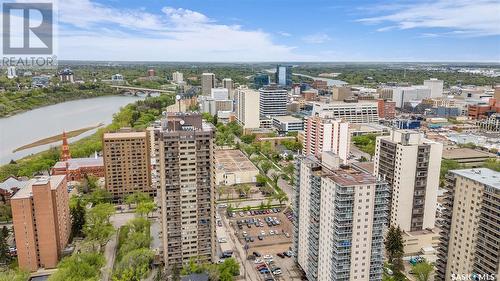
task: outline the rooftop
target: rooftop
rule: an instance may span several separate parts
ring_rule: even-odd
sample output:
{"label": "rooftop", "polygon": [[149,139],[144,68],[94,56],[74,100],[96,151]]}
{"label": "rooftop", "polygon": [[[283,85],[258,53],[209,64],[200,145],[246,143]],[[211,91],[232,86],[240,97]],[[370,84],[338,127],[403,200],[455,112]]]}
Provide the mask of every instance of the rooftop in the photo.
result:
{"label": "rooftop", "polygon": [[73,158],[66,160],[68,161],[60,161],[55,164],[53,168],[57,169],[61,169],[66,168],[66,162],[68,163],[68,169],[71,170],[75,170],[84,167],[89,167],[104,166],[103,159],[102,157],[99,157],[95,158]]}
{"label": "rooftop", "polygon": [[303,122],[302,119],[297,118],[290,115],[285,115],[287,116],[274,116],[273,119],[280,121],[278,122],[289,123],[293,122],[297,123],[301,123]]}
{"label": "rooftop", "polygon": [[21,187],[19,191],[13,195],[11,199],[17,199],[28,198],[32,197],[32,190],[34,185],[44,185],[48,183],[50,184],[50,186],[51,190],[55,190],[61,183],[65,178],[67,176],[63,175],[53,175],[51,176],[46,176],[34,178],[27,181],[25,183],[23,187]]}
{"label": "rooftop", "polygon": [[146,132],[117,132],[113,133],[104,133],[104,139],[118,139],[137,138],[142,138],[146,137]]}
{"label": "rooftop", "polygon": [[345,167],[336,170],[330,171],[326,174],[324,176],[331,179],[336,183],[342,186],[350,186],[361,185],[374,184],[378,181],[375,177],[367,172],[360,171],[351,167]]}
{"label": "rooftop", "polygon": [[485,152],[469,148],[454,148],[456,149],[451,149],[443,150],[442,157],[442,158],[451,160],[453,159],[474,158],[494,157],[492,154]]}
{"label": "rooftop", "polygon": [[21,181],[14,177],[10,177],[5,180],[5,181],[0,183],[0,189],[6,190],[10,192],[12,189],[13,188],[21,188],[27,182],[25,181]]}
{"label": "rooftop", "polygon": [[215,150],[214,154],[215,158],[215,166],[217,171],[223,171],[227,173],[241,172],[258,171],[258,170],[252,162],[239,150]]}
{"label": "rooftop", "polygon": [[450,172],[483,184],[500,190],[500,173],[487,168],[473,168],[475,169],[470,169],[454,170],[450,171]]}

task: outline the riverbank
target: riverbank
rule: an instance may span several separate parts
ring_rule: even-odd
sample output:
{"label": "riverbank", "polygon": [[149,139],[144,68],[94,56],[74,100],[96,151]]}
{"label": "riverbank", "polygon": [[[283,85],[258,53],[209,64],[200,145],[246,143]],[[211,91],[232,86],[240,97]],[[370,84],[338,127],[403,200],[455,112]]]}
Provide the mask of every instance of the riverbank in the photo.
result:
{"label": "riverbank", "polygon": [[38,88],[26,90],[21,90],[13,92],[7,91],[0,95],[0,118],[7,118],[31,110],[47,106],[74,100],[85,99],[119,94],[119,93],[107,85],[103,84],[65,84],[61,86],[53,86],[45,88]]}
{"label": "riverbank", "polygon": [[[114,114],[111,124],[99,129],[93,134],[69,144],[72,157],[87,157],[102,150],[102,136],[105,131],[115,131],[122,127],[132,127],[138,129],[146,128],[151,122],[161,117],[162,110],[168,106],[175,103],[175,95],[162,95],[158,97],[147,98],[144,100],[140,100],[122,107],[120,111]],[[31,177],[35,174],[41,172],[48,172],[53,165],[59,160],[60,155],[60,151],[59,147],[53,147],[49,149],[23,158],[4,165],[0,166],[0,181],[4,181],[8,176],[22,176]]]}

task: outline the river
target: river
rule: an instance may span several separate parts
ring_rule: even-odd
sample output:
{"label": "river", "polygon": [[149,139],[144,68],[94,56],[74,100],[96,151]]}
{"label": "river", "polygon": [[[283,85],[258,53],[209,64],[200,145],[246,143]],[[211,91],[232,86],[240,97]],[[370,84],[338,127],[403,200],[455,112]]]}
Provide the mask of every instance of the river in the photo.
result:
{"label": "river", "polygon": [[306,77],[315,80],[320,80],[325,81],[327,82],[327,86],[335,86],[339,87],[340,86],[344,86],[348,84],[347,82],[340,80],[333,79],[321,77],[315,77],[303,74],[295,73],[292,75]]}
{"label": "river", "polygon": [[[70,131],[96,125],[100,123],[108,124],[111,123],[113,114],[119,111],[120,108],[128,104],[144,98],[131,96],[106,96],[95,98],[71,101],[39,108],[9,117],[5,118],[0,118],[0,165],[8,163],[12,159],[18,159],[28,155],[42,151],[54,146],[60,146],[61,142],[41,146],[20,151],[13,153],[13,150],[23,145],[28,144],[41,139],[59,134],[63,131]],[[86,132],[76,137],[70,139],[70,142],[77,140],[94,133],[96,129]]]}

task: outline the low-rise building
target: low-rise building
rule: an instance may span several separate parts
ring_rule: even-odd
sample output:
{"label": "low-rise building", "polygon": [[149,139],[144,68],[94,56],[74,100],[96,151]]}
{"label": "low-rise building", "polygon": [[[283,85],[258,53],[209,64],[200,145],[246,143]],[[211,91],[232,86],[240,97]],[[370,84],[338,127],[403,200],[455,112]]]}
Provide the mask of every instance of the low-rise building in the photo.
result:
{"label": "low-rise building", "polygon": [[259,173],[259,171],[251,161],[239,150],[216,150],[214,154],[215,162],[215,171],[216,185],[230,185],[256,182],[256,178]]}
{"label": "low-rise building", "polygon": [[272,119],[273,125],[279,133],[280,132],[286,133],[289,132],[296,132],[302,130],[303,130],[303,124],[304,124],[303,120],[289,115],[285,116],[274,116]]}
{"label": "low-rise building", "polygon": [[456,161],[460,164],[469,167],[474,168],[482,166],[486,160],[491,159],[495,159],[495,155],[487,152],[473,149],[469,148],[453,148],[451,149],[447,149],[443,150],[442,157],[443,159]]}
{"label": "low-rise building", "polygon": [[71,158],[65,161],[59,161],[52,167],[51,172],[52,175],[66,175],[68,181],[79,181],[83,180],[85,176],[104,177],[105,175],[104,162],[102,157],[96,157],[92,158]]}
{"label": "low-rise building", "polygon": [[10,176],[4,181],[0,183],[0,199],[8,204],[10,203],[10,198],[22,187],[26,184],[26,181],[20,180],[16,177]]}

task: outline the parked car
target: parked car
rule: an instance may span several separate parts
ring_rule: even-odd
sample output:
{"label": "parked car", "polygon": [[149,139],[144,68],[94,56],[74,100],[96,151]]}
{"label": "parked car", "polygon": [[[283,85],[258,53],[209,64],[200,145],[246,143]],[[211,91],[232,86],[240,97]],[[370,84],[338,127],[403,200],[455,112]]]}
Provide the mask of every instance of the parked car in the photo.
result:
{"label": "parked car", "polygon": [[253,255],[257,257],[261,257],[262,256],[259,252],[255,251],[254,250]]}
{"label": "parked car", "polygon": [[264,261],[262,259],[258,258],[259,259],[255,259],[254,262],[256,264],[262,264]]}
{"label": "parked car", "polygon": [[268,254],[263,256],[264,260],[268,260],[273,258],[273,256]]}
{"label": "parked car", "polygon": [[279,256],[281,258],[285,258],[285,255],[282,253],[278,253],[277,256]]}
{"label": "parked car", "polygon": [[262,235],[258,235],[258,239],[261,240],[265,239],[264,238]]}
{"label": "parked car", "polygon": [[282,274],[282,273],[281,269],[278,269],[274,271],[273,272],[274,275],[278,275]]}

